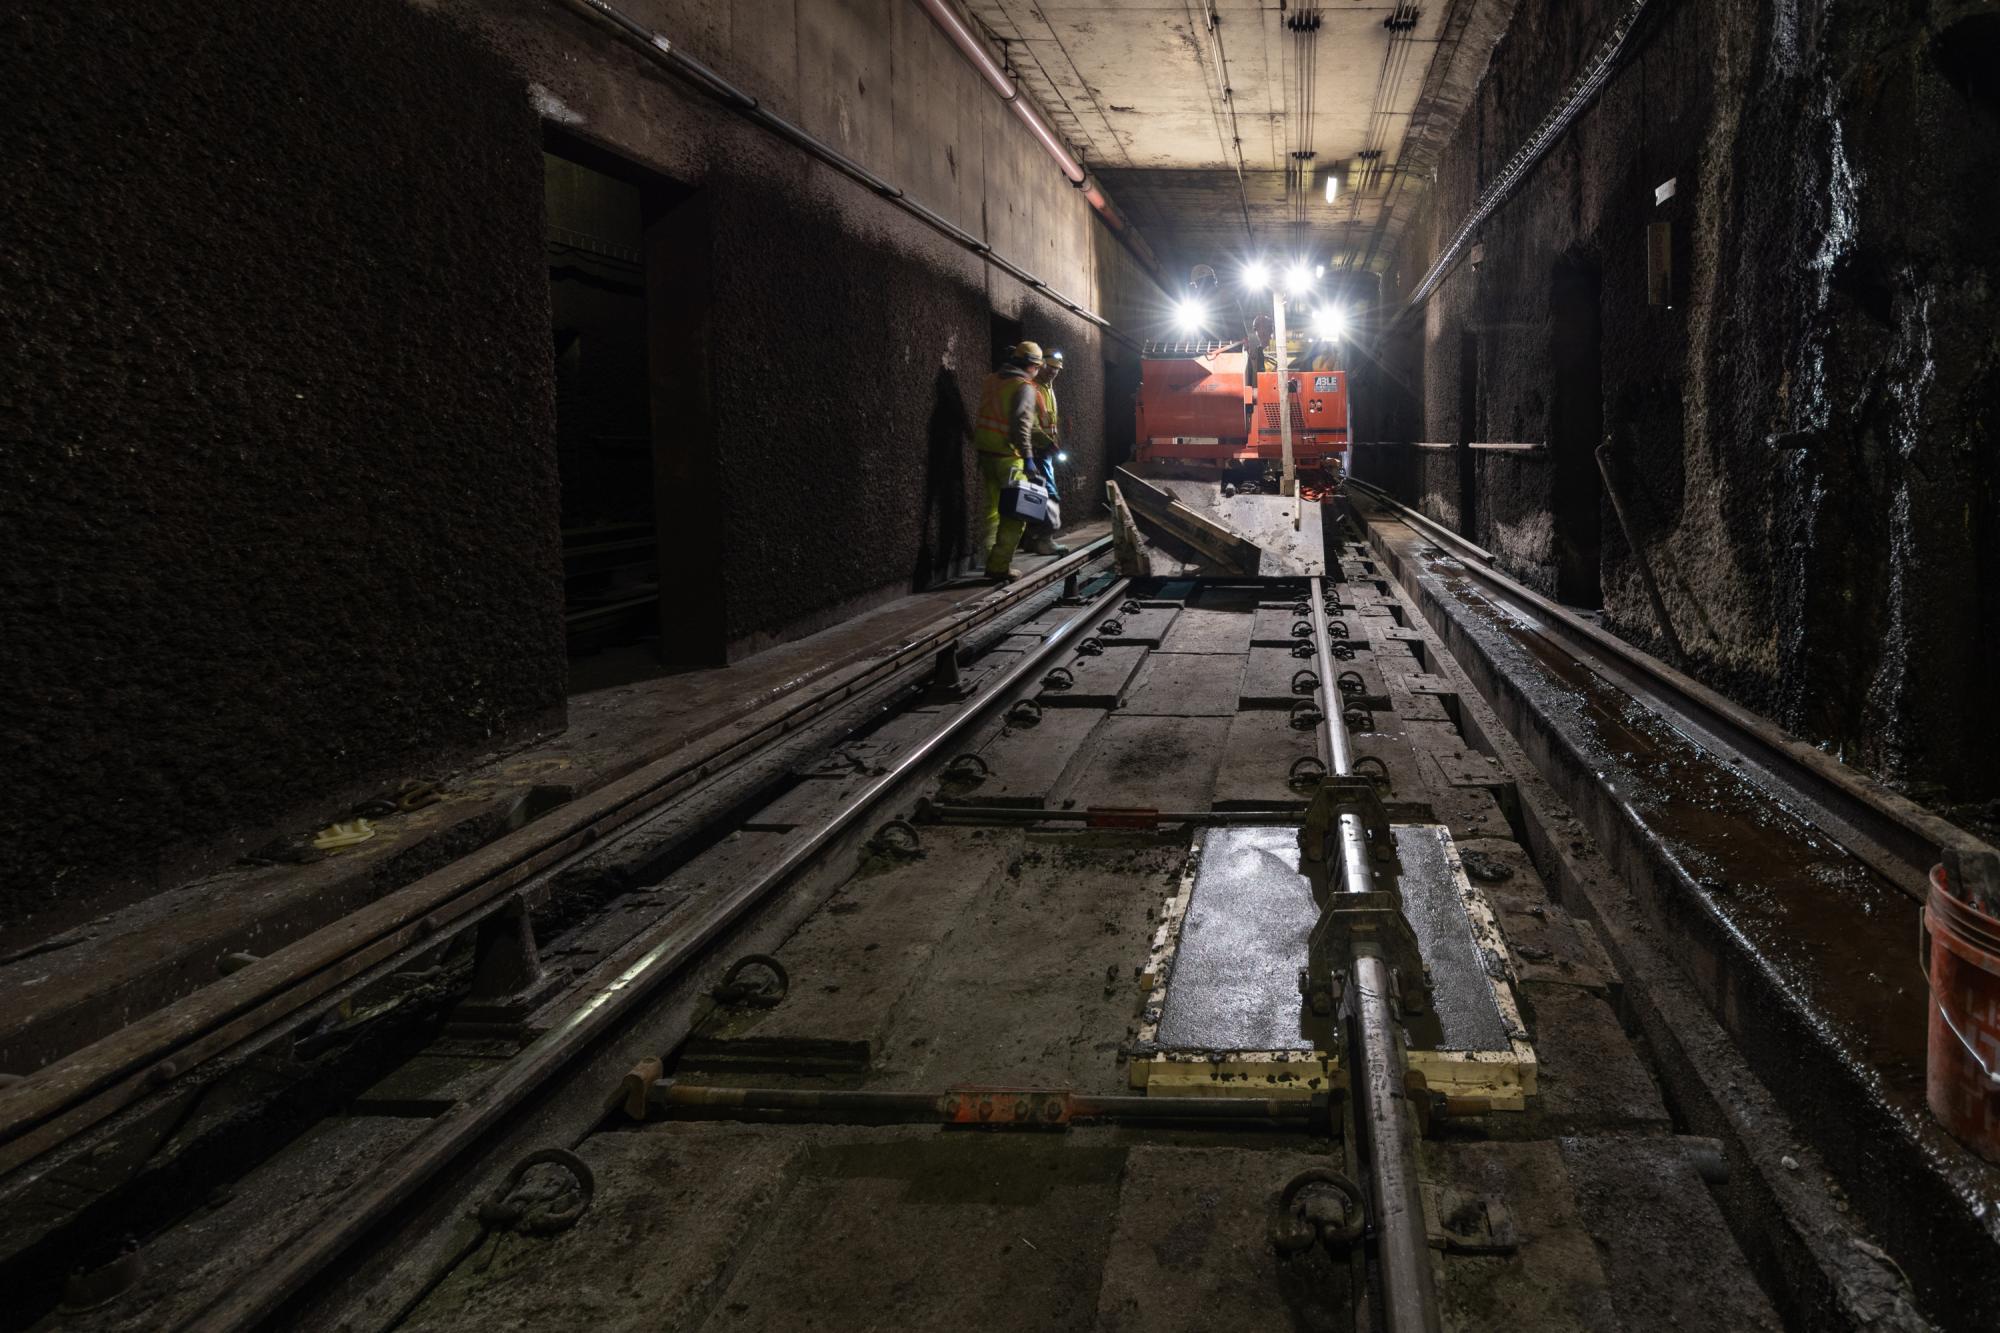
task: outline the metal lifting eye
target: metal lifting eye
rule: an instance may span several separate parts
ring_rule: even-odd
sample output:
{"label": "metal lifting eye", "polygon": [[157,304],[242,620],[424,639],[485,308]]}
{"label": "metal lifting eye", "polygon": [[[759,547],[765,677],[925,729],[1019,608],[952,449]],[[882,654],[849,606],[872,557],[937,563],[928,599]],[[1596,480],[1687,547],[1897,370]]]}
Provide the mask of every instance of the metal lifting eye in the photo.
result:
{"label": "metal lifting eye", "polygon": [[991,771],[981,756],[967,753],[956,756],[945,768],[944,777],[955,780],[975,782],[983,780]]}
{"label": "metal lifting eye", "polygon": [[[583,1159],[567,1149],[551,1148],[533,1151],[518,1161],[505,1181],[473,1210],[475,1218],[490,1231],[512,1231],[520,1235],[545,1236],[561,1233],[575,1224],[594,1200],[595,1180],[591,1169]],[[537,1166],[555,1166],[569,1173],[575,1183],[551,1197],[539,1189],[530,1192],[522,1188],[527,1173]]]}
{"label": "metal lifting eye", "polygon": [[1297,1174],[1285,1186],[1270,1220],[1269,1237],[1275,1249],[1284,1255],[1300,1254],[1317,1242],[1337,1254],[1361,1239],[1367,1225],[1366,1198],[1354,1180],[1330,1168],[1313,1168]]}
{"label": "metal lifting eye", "polygon": [[1047,673],[1042,679],[1042,684],[1046,689],[1060,691],[1074,687],[1074,675],[1068,668],[1056,667]]}
{"label": "metal lifting eye", "polygon": [[1313,626],[1309,620],[1298,620],[1292,625],[1290,633],[1292,637],[1300,639],[1310,639],[1313,634]]}
{"label": "metal lifting eye", "polygon": [[1309,700],[1299,700],[1294,702],[1291,712],[1290,723],[1295,729],[1308,730],[1316,727],[1324,721],[1324,715],[1315,701]]}
{"label": "metal lifting eye", "polygon": [[1315,673],[1306,669],[1296,670],[1291,680],[1291,691],[1295,694],[1309,694],[1318,689],[1319,679]]}
{"label": "metal lifting eye", "polygon": [[[750,954],[737,959],[729,968],[711,994],[719,1003],[745,1005],[761,1008],[773,1008],[782,1002],[788,992],[790,981],[789,972],[781,962],[773,956],[762,954]],[[771,974],[773,985],[743,981],[742,974],[751,967],[760,967]]]}
{"label": "metal lifting eye", "polygon": [[1339,673],[1336,679],[1337,685],[1343,694],[1363,694],[1366,688],[1364,680],[1356,670],[1347,670]]}
{"label": "metal lifting eye", "polygon": [[868,843],[873,850],[908,857],[921,855],[921,836],[915,826],[908,821],[900,819],[891,819],[883,824]]}

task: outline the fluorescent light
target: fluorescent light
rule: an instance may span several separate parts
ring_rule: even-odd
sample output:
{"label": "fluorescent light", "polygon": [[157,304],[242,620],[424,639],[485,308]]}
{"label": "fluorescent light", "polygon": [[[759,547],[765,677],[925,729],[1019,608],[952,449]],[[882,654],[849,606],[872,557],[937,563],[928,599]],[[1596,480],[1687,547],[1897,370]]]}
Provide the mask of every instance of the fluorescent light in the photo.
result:
{"label": "fluorescent light", "polygon": [[1336,171],[1330,169],[1325,176],[1325,202],[1331,205],[1335,202],[1338,190],[1338,175]]}
{"label": "fluorescent light", "polygon": [[1335,305],[1320,308],[1314,315],[1314,330],[1317,337],[1326,341],[1337,341],[1344,337],[1347,329],[1347,321],[1345,313],[1341,307]]}
{"label": "fluorescent light", "polygon": [[1182,333],[1194,333],[1206,323],[1207,312],[1201,303],[1190,298],[1181,300],[1176,309],[1177,320]]}
{"label": "fluorescent light", "polygon": [[1311,285],[1313,280],[1310,272],[1303,263],[1292,265],[1287,276],[1287,290],[1294,294],[1300,293],[1308,289]]}
{"label": "fluorescent light", "polygon": [[1252,260],[1245,265],[1243,271],[1243,279],[1246,285],[1254,290],[1265,290],[1268,285],[1269,277],[1266,265],[1260,260]]}

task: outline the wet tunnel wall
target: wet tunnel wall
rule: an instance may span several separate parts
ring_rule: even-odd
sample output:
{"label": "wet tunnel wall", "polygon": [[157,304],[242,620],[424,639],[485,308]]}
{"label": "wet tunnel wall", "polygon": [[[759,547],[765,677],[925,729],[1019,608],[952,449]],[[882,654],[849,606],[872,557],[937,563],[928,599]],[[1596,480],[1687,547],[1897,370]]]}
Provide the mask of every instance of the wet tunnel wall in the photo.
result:
{"label": "wet tunnel wall", "polygon": [[435,19],[394,0],[230,7],[176,1],[83,6],[27,0],[0,18],[0,84],[9,89],[10,131],[0,138],[0,457],[0,749],[8,793],[0,838],[0,919],[91,894],[122,874],[143,883],[179,872],[178,853],[223,829],[254,828],[343,787],[562,717],[563,659],[537,118],[503,64]]}
{"label": "wet tunnel wall", "polygon": [[[1987,702],[2000,635],[2000,503],[1994,483],[2000,364],[1987,302],[2000,266],[2000,234],[1991,227],[2000,172],[1996,21],[1975,4],[1945,3],[1921,12],[1883,6],[1655,3],[1617,75],[1480,233],[1481,263],[1458,265],[1424,310],[1422,348],[1397,369],[1424,391],[1423,440],[1457,439],[1460,339],[1478,345],[1484,440],[1546,444],[1547,450],[1483,459],[1473,537],[1542,591],[1563,592],[1564,516],[1588,474],[1564,449],[1563,377],[1577,273],[1598,283],[1600,414],[1622,493],[1696,673],[1811,739],[1887,774],[1974,824],[1992,824],[2000,780],[1984,758],[2000,740],[2000,713]],[[1568,0],[1518,10],[1472,106],[1438,163],[1439,185],[1391,265],[1391,290],[1409,291],[1491,178],[1582,67],[1623,3]],[[1607,626],[1657,652],[1661,647],[1630,543],[1601,498],[1599,571]],[[1671,276],[1648,271],[1648,229],[1659,225]],[[1418,481],[1411,496],[1438,514],[1458,503]]]}
{"label": "wet tunnel wall", "polygon": [[[1087,518],[1101,497],[1105,338],[1092,326],[655,67],[586,18],[545,0],[363,0],[335,8],[287,0],[219,18],[207,5],[65,7],[35,1],[9,14],[0,80],[18,90],[19,130],[0,141],[13,196],[0,224],[0,580],[0,683],[11,705],[0,725],[14,796],[0,852],[0,918],[170,882],[274,833],[317,827],[378,781],[417,773],[561,721],[565,665],[543,149],[549,129],[613,155],[646,184],[650,386],[670,658],[716,661],[807,632],[951,573],[972,545],[976,479],[960,433],[992,361],[995,316],[1070,355],[1062,390],[1072,512]],[[755,3],[630,4],[634,15],[1065,293],[1130,325],[1151,284],[1017,122],[912,3],[887,0],[796,7],[775,22]]]}

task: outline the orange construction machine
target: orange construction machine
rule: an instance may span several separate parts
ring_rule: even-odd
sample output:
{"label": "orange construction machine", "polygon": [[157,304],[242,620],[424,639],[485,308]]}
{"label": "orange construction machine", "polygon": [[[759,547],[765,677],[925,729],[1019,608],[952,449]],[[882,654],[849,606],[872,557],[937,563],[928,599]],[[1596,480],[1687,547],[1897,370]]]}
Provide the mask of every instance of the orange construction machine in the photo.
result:
{"label": "orange construction machine", "polygon": [[[1142,352],[1142,378],[1137,403],[1137,462],[1208,463],[1233,472],[1279,464],[1282,458],[1278,374],[1267,369],[1250,375],[1245,344],[1192,340],[1147,343]],[[1338,471],[1349,442],[1348,371],[1300,369],[1295,362],[1288,374],[1294,467]]]}

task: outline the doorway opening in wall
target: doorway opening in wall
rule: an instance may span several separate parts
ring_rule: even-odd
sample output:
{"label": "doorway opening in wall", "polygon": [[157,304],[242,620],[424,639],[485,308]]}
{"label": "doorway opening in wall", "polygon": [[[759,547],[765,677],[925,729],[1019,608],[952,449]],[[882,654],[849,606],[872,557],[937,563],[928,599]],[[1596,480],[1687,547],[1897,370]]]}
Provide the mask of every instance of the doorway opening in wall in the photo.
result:
{"label": "doorway opening in wall", "polygon": [[1020,320],[1007,317],[997,312],[990,314],[991,354],[986,371],[996,369],[1006,360],[1013,347],[1024,339],[1024,326]]}
{"label": "doorway opening in wall", "polygon": [[1141,362],[1131,352],[1122,352],[1115,357],[1107,356],[1103,364],[1103,429],[1106,475],[1121,464],[1130,461],[1136,452],[1136,405],[1141,383]]}
{"label": "doorway opening in wall", "polygon": [[1600,573],[1603,480],[1594,454],[1603,435],[1600,301],[1602,277],[1596,264],[1573,258],[1557,262],[1552,275],[1550,309],[1552,389],[1549,424],[1549,446],[1553,469],[1552,519],[1558,600],[1569,606],[1596,609],[1603,607]]}
{"label": "doorway opening in wall", "polygon": [[1479,415],[1481,400],[1479,377],[1479,336],[1473,332],[1463,332],[1460,337],[1457,447],[1459,520],[1457,532],[1476,543],[1479,539],[1477,516],[1477,486],[1473,452],[1469,445],[1481,438]]}
{"label": "doorway opening in wall", "polygon": [[650,307],[645,236],[649,221],[677,192],[665,182],[611,153],[550,127],[544,142],[545,251],[549,276],[570,693],[577,693],[660,673],[661,576],[655,502],[655,452],[648,356]]}

